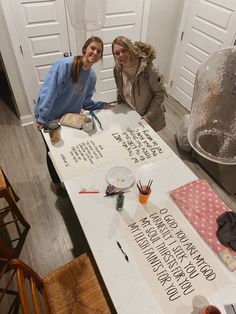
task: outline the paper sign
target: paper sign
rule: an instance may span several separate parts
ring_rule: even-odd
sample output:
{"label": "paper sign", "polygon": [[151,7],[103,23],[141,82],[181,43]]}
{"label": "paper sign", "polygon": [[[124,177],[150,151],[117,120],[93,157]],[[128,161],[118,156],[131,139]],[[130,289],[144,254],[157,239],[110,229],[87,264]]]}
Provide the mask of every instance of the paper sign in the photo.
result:
{"label": "paper sign", "polygon": [[171,153],[169,148],[154,131],[154,130],[147,126],[147,124],[140,121],[136,127],[128,127],[123,130],[115,129],[110,132],[116,144],[119,148],[125,158],[135,167],[152,162],[158,159],[162,159],[168,157]]}
{"label": "paper sign", "polygon": [[95,135],[91,137],[80,139],[65,143],[64,145],[59,147],[53,146],[50,149],[50,155],[61,179],[63,181],[69,178],[80,174],[90,169],[92,169],[116,160],[125,159],[129,168],[137,167],[154,161],[158,159],[166,158],[171,154],[171,150],[169,148],[148,125],[140,121],[137,125],[123,129],[120,127],[114,127],[99,135]]}
{"label": "paper sign", "polygon": [[172,201],[167,201],[160,206],[150,206],[147,212],[144,208],[129,221],[120,226],[127,242],[135,256],[135,260],[150,286],[152,291],[156,296],[166,313],[184,313],[183,306],[189,308],[189,313],[191,313],[194,297],[199,296],[203,296],[206,298],[219,289],[230,283],[229,278],[219,262],[210,249],[197,233],[192,230],[190,225],[177,209],[173,207]]}

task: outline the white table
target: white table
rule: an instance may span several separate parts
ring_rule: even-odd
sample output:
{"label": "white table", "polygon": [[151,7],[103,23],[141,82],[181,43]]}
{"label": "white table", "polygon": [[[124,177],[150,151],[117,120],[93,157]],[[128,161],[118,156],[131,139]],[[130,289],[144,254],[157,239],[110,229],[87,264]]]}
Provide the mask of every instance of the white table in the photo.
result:
{"label": "white table", "polygon": [[[123,234],[120,230],[119,225],[126,216],[140,210],[142,207],[137,200],[138,196],[136,186],[132,187],[130,192],[125,194],[124,211],[118,212],[115,208],[116,199],[112,197],[104,197],[105,191],[107,185],[106,178],[106,174],[109,169],[115,166],[126,166],[125,162],[114,162],[102,166],[89,172],[67,179],[64,183],[88,242],[96,262],[117,312],[123,314],[136,314],[167,313],[152,290],[137,264],[134,256]],[[150,203],[157,204],[162,201],[170,199],[168,192],[196,179],[198,179],[173,151],[168,158],[133,169],[136,178],[144,182],[153,179],[153,184],[152,188],[155,193],[152,193],[149,199]],[[104,129],[108,129],[110,125],[118,123],[122,125],[128,125],[132,122],[141,120],[139,116],[135,111],[130,111],[121,105],[112,110],[104,110],[99,112],[98,116],[103,125]],[[214,294],[208,301],[217,304],[227,304],[227,302],[232,302],[232,295],[236,296],[236,284],[231,287]],[[88,136],[85,132],[70,128],[62,127],[62,136],[64,143],[69,140]],[[96,187],[100,190],[100,194],[79,194],[78,192],[83,187],[92,185]],[[228,270],[213,252],[211,253],[222,268],[222,271],[228,275],[236,282],[235,274],[230,273]],[[116,241],[119,241],[129,258],[129,262],[127,262],[117,245]],[[175,312],[180,314],[191,313],[198,313],[188,308]],[[52,145],[47,134],[43,134],[50,149]],[[96,132],[101,133],[104,131],[98,129]],[[183,219],[188,224],[186,219],[183,215]],[[222,313],[226,313],[222,307]]]}

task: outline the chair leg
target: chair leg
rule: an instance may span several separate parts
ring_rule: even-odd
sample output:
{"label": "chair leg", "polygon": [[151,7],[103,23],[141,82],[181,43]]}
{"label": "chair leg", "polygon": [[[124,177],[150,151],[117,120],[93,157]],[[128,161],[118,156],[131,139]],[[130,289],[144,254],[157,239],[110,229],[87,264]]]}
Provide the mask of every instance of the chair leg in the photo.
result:
{"label": "chair leg", "polygon": [[[0,252],[1,256],[8,257],[15,257],[19,256],[19,253],[23,245],[23,241],[25,240],[27,234],[30,227],[29,223],[27,222],[21,213],[16,203],[19,201],[19,198],[12,187],[0,166],[0,197],[5,199],[5,200],[8,204],[8,210],[11,214],[12,215],[12,219],[11,220],[6,222],[5,226],[12,224],[14,224],[18,233],[19,237],[20,238],[15,240],[19,240],[17,246],[13,249],[9,248],[7,244],[4,243],[2,239],[0,239]],[[22,232],[19,224],[20,224],[25,228]],[[4,227],[4,224],[1,225]],[[1,212],[4,213],[4,211]]]}
{"label": "chair leg", "polygon": [[6,258],[12,258],[12,257],[14,253],[12,249],[10,249],[0,238],[0,256],[4,256]]}
{"label": "chair leg", "polygon": [[5,174],[1,167],[0,168],[0,191],[3,190],[7,189],[9,193],[16,203],[17,202],[19,201],[19,198],[12,187]]}
{"label": "chair leg", "polygon": [[4,198],[5,198],[9,205],[13,214],[14,214],[26,229],[29,229],[30,227],[30,226],[21,213],[17,206],[15,201],[11,196],[8,191],[9,190],[2,190],[1,193]]}

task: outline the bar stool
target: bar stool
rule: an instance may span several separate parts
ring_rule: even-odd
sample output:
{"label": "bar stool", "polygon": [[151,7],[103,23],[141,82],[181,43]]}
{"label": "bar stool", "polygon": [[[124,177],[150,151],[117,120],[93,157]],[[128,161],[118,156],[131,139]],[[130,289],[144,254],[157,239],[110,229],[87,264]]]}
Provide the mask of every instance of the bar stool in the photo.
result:
{"label": "bar stool", "polygon": [[[7,258],[17,257],[19,254],[27,234],[30,226],[21,213],[16,203],[19,201],[19,198],[12,187],[3,171],[0,166],[0,256]],[[14,225],[18,234],[17,238],[13,239],[8,235],[9,231]],[[18,241],[16,246],[13,248],[12,243]]]}

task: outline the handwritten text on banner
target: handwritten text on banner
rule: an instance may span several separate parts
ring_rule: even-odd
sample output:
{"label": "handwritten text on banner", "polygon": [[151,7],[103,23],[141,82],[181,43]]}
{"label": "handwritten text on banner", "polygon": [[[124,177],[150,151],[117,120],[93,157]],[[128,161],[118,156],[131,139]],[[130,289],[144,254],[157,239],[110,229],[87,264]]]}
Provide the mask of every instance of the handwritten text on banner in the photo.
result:
{"label": "handwritten text on banner", "polygon": [[143,211],[131,222],[126,225],[123,231],[125,232],[127,240],[136,257],[136,261],[140,267],[141,271],[146,277],[158,299],[167,313],[181,313],[181,306],[189,306],[189,314],[192,309],[193,298],[200,295],[206,297],[221,287],[229,283],[229,279],[217,262],[215,256],[209,253],[210,249],[199,236],[194,236],[186,220],[182,218],[176,209],[173,210],[171,203],[166,202],[165,206],[160,208],[153,208],[149,211]]}
{"label": "handwritten text on banner", "polygon": [[126,158],[135,165],[138,166],[144,163],[147,163],[158,159],[167,157],[170,153],[170,151],[168,148],[151,128],[147,128],[140,120],[137,127],[129,127],[122,131],[118,130],[112,131],[112,135],[116,143],[120,148]]}
{"label": "handwritten text on banner", "polygon": [[86,171],[116,160],[125,159],[130,167],[137,167],[152,162],[157,159],[161,159],[166,157],[171,154],[171,152],[167,145],[163,142],[151,128],[140,121],[135,127],[122,129],[119,127],[112,128],[105,132],[99,135],[95,135],[87,138],[79,139],[64,143],[63,146],[54,146],[50,148],[51,157],[58,171],[60,177],[62,181],[74,176],[78,175]]}

